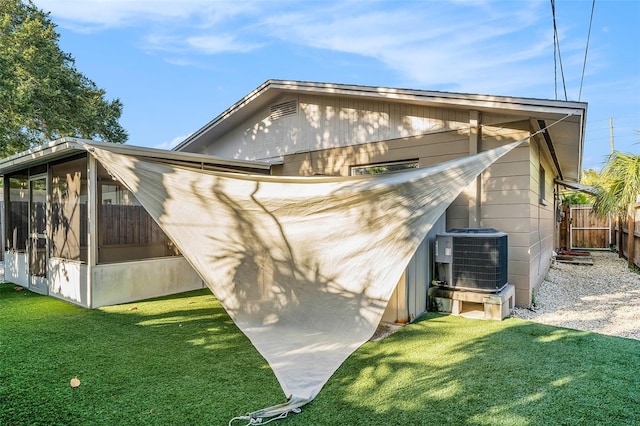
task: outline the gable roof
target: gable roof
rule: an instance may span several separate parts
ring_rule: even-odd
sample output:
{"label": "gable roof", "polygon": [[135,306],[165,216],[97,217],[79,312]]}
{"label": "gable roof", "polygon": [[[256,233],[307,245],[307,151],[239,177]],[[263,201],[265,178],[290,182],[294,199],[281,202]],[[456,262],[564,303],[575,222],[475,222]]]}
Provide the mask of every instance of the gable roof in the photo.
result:
{"label": "gable roof", "polygon": [[583,102],[578,102],[446,92],[341,84],[298,81],[268,80],[188,137],[172,150],[197,152],[201,147],[214,143],[217,139],[261,109],[267,107],[282,95],[309,94],[323,96],[338,96],[373,101],[380,101],[465,110],[520,116],[531,121],[536,131],[570,114],[571,116],[544,132],[546,144],[562,179],[578,181],[580,177],[586,118],[587,104]]}
{"label": "gable roof", "polygon": [[69,137],[65,137],[33,148],[0,160],[0,175],[4,175],[21,169],[72,156],[81,152],[85,152],[92,147],[102,148],[109,151],[162,162],[184,165],[186,167],[232,172],[266,174],[270,173],[270,164],[261,162],[227,159],[207,155],[184,152],[176,152],[165,150],[95,141]]}

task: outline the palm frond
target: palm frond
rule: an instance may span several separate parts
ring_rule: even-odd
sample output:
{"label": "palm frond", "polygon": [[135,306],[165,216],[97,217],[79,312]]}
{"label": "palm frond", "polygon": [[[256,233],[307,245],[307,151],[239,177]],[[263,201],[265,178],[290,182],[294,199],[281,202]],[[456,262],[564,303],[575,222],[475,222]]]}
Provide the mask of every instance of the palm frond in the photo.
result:
{"label": "palm frond", "polygon": [[640,156],[616,151],[610,157],[601,174],[601,181],[596,185],[597,193],[594,204],[594,211],[598,216],[617,215],[627,215],[635,204],[640,194]]}

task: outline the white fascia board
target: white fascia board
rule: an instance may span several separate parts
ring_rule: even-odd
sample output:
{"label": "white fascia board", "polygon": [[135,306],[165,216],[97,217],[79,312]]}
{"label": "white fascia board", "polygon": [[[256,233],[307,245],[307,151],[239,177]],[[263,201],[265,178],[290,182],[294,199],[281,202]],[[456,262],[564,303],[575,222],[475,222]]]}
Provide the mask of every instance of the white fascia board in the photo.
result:
{"label": "white fascia board", "polygon": [[525,98],[445,92],[353,85],[297,81],[275,80],[268,80],[188,137],[174,148],[173,151],[181,151],[204,134],[230,118],[265,93],[269,91],[284,93],[309,93],[319,95],[331,95],[363,98],[401,102],[433,106],[450,107],[469,110],[488,111],[507,111],[527,117],[534,116],[538,118],[559,118],[568,114],[579,116],[583,123],[587,107],[587,103]]}
{"label": "white fascia board", "polygon": [[446,92],[366,86],[303,82],[271,80],[270,88],[299,92],[310,92],[322,94],[367,97],[425,104],[439,104],[470,109],[493,109],[548,113],[565,115],[573,110],[582,111],[586,110],[587,103],[539,99]]}
{"label": "white fascia board", "polygon": [[238,111],[258,97],[270,87],[272,83],[272,80],[268,80],[257,88],[232,105],[204,126],[197,130],[176,146],[172,148],[172,151],[180,151],[185,147],[191,144],[192,141],[196,139],[202,134],[207,132],[221,122],[224,121]]}
{"label": "white fascia board", "polygon": [[127,145],[116,144],[75,138],[65,137],[0,160],[0,175],[26,167],[33,164],[48,161],[71,154],[72,151],[86,151],[86,146],[93,146],[117,153],[160,160],[174,161],[223,167],[262,170],[270,170],[271,164],[264,162],[258,162],[227,159],[200,154],[168,151],[166,150]]}
{"label": "white fascia board", "polygon": [[63,156],[68,155],[71,151],[78,150],[85,150],[79,144],[67,138],[62,138],[46,144],[41,145],[0,160],[0,173],[4,173],[27,167],[32,164],[40,162],[47,161]]}
{"label": "white fascia board", "polygon": [[174,161],[179,161],[216,166],[222,166],[259,169],[262,170],[269,170],[271,165],[265,162],[229,159],[194,153],[178,152],[154,148],[140,147],[141,146],[114,144],[105,142],[89,141],[83,140],[82,143],[100,148],[116,153],[154,159]]}

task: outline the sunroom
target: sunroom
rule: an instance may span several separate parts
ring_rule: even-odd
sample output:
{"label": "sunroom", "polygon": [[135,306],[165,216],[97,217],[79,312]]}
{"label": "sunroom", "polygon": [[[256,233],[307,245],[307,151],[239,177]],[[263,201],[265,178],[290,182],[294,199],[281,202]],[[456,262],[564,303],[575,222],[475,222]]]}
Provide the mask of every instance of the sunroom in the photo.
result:
{"label": "sunroom", "polygon": [[210,156],[104,143],[71,138],[62,139],[0,160],[0,174],[4,179],[4,217],[2,235],[6,280],[38,293],[54,296],[82,306],[91,308],[171,294],[204,287],[203,282],[167,236],[140,204],[131,192],[114,179],[90,153],[93,147],[188,168],[257,174],[270,174],[270,164],[222,159]]}

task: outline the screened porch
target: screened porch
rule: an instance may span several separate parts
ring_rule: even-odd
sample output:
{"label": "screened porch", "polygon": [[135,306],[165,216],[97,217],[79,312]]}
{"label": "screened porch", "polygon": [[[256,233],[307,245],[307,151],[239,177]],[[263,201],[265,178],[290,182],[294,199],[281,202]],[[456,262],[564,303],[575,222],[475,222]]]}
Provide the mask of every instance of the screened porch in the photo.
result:
{"label": "screened porch", "polygon": [[[203,287],[202,281],[163,231],[140,204],[130,191],[112,178],[102,166],[88,152],[86,141],[64,139],[0,161],[0,171],[3,175],[4,215],[3,243],[6,281],[20,285],[32,291],[60,298],[85,307],[96,307],[186,291]],[[269,166],[223,161],[211,157],[124,146],[117,146],[120,150],[160,161],[205,169],[261,173],[269,173]]]}

